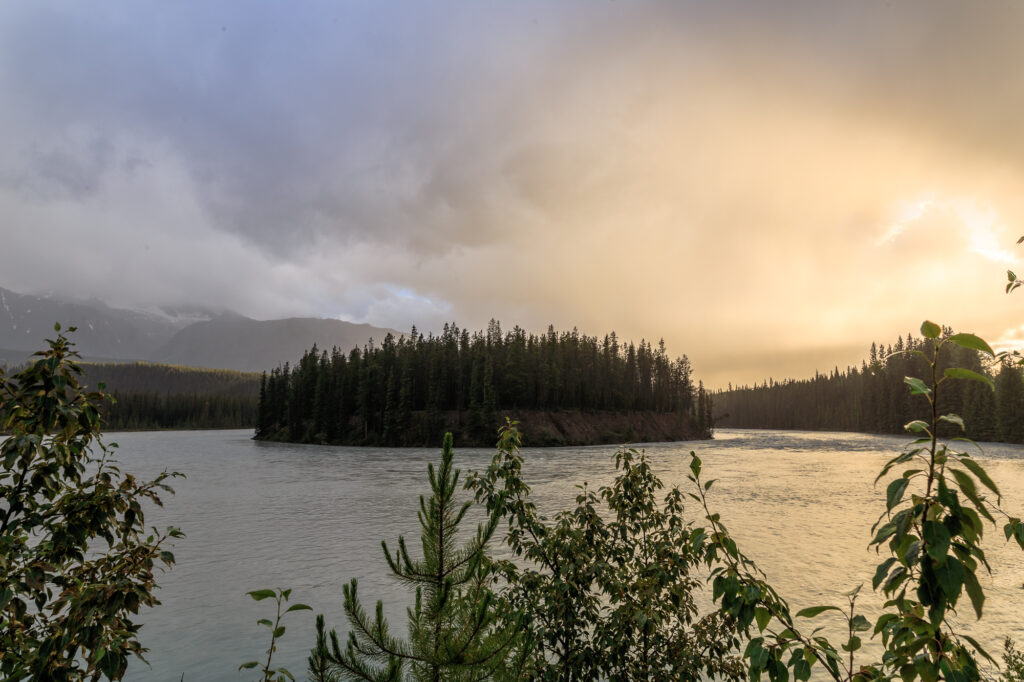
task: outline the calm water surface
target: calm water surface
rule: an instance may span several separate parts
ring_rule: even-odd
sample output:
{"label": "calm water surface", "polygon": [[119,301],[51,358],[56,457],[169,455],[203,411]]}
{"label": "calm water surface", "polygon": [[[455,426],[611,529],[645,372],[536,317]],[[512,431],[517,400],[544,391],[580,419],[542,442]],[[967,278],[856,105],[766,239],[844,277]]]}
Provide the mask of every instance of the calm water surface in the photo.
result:
{"label": "calm water surface", "polygon": [[[293,600],[309,603],[343,634],[342,584],[358,576],[361,596],[368,607],[381,598],[391,619],[401,619],[411,599],[388,578],[379,542],[404,534],[418,547],[417,497],[427,491],[426,464],[439,458],[439,449],[348,448],[254,443],[249,431],[115,433],[125,470],[150,476],[165,468],[186,473],[162,509],[149,512],[148,524],[177,525],[188,535],[175,546],[178,564],[161,578],[160,606],[144,614],[143,642],[150,650],[151,668],[136,662],[129,669],[128,680],[244,680],[256,675],[237,672],[239,663],[261,657],[269,642],[255,620],[271,616],[269,602],[253,603],[244,592],[265,587],[293,587]],[[865,582],[863,605],[869,616],[880,603],[869,590],[877,557],[866,549],[870,527],[884,507],[884,484],[871,486],[879,469],[908,439],[861,434],[721,429],[714,440],[644,445],[665,484],[686,486],[690,449],[704,459],[704,478],[717,478],[711,501],[743,549],[766,571],[770,580],[796,609],[820,603],[842,603],[841,593]],[[541,508],[551,510],[571,506],[579,483],[606,484],[614,478],[614,446],[524,449],[524,473]],[[985,619],[976,626],[965,599],[960,618],[992,653],[999,653],[1005,634],[1023,640],[1024,555],[1003,543],[1001,528],[987,532],[987,546],[994,573],[982,580],[988,594]],[[1024,447],[986,444],[980,457],[1003,490],[1005,506],[1019,517],[1024,511]],[[287,630],[274,661],[304,679],[306,657],[314,641],[313,614],[299,611],[288,615]],[[483,449],[456,449],[456,464],[464,470],[484,468],[494,452]]]}

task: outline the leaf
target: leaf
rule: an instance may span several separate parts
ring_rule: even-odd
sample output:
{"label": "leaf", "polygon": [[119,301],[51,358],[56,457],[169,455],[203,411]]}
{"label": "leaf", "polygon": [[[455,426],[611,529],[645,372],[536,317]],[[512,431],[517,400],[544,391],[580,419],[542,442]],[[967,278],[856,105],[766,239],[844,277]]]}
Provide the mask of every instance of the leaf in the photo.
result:
{"label": "leaf", "polygon": [[965,429],[965,424],[963,420],[960,416],[953,414],[947,414],[939,417],[939,421],[950,423],[959,426],[962,431],[966,430]]}
{"label": "leaf", "polygon": [[889,570],[893,564],[897,561],[896,557],[890,557],[880,564],[878,566],[872,581],[872,588],[877,589],[887,575]]}
{"label": "leaf", "polygon": [[958,461],[973,473],[985,486],[999,497],[1001,497],[1001,493],[995,483],[977,461],[964,457]]}
{"label": "leaf", "polygon": [[277,628],[273,631],[273,637],[278,638],[282,637],[285,632],[286,627],[282,625]]}
{"label": "leaf", "polygon": [[825,605],[827,606],[816,606],[803,609],[796,614],[797,617],[813,618],[823,612],[831,610],[842,612],[838,607]]}
{"label": "leaf", "polygon": [[981,587],[973,571],[964,570],[964,585],[970,598],[977,617],[981,620],[983,606],[985,597]]}
{"label": "leaf", "polygon": [[929,556],[937,561],[942,561],[948,551],[951,539],[949,531],[943,523],[934,521],[925,521],[922,525],[922,537],[926,545],[927,552]]}
{"label": "leaf", "polygon": [[261,590],[251,591],[247,593],[250,597],[257,601],[260,601],[264,599],[271,598],[275,597],[275,591],[268,589]]}
{"label": "leaf", "polygon": [[1009,283],[1010,282],[1014,282],[1017,278],[1016,274],[1012,271],[1011,270],[1007,270],[1007,275]]}
{"label": "leaf", "polygon": [[923,381],[917,378],[908,376],[904,378],[904,383],[910,387],[912,395],[931,395],[931,389],[926,386]]}
{"label": "leaf", "polygon": [[239,666],[238,670],[240,671],[244,669],[251,669],[256,667],[259,665],[258,661],[249,661]]}
{"label": "leaf", "polygon": [[974,505],[981,513],[991,520],[990,516],[985,508],[984,503],[978,493],[973,479],[964,472],[957,469],[950,469],[949,471],[956,480],[961,491]]}
{"label": "leaf", "polygon": [[771,619],[771,613],[765,607],[757,607],[755,610],[755,618],[760,632],[764,631]]}
{"label": "leaf", "polygon": [[939,337],[941,333],[941,328],[937,323],[925,320],[921,326],[921,332],[924,337],[930,339],[935,339]]}
{"label": "leaf", "polygon": [[929,430],[928,429],[928,425],[925,421],[921,420],[914,420],[904,425],[904,430],[911,432],[917,433]]}
{"label": "leaf", "polygon": [[284,613],[288,613],[293,611],[306,610],[312,610],[312,607],[305,604],[295,604],[290,606]]}
{"label": "leaf", "polygon": [[902,499],[904,493],[910,481],[904,477],[893,481],[888,485],[886,494],[887,500],[887,511],[891,511]]}
{"label": "leaf", "polygon": [[690,469],[695,477],[699,477],[701,469],[701,461],[699,457],[691,450],[691,456]]}
{"label": "leaf", "polygon": [[962,379],[976,381],[984,383],[994,389],[994,383],[992,379],[982,374],[963,368],[948,368],[943,372],[947,378]]}
{"label": "leaf", "polygon": [[941,565],[935,568],[935,572],[940,586],[947,599],[951,605],[955,605],[961,591],[964,579],[964,571],[962,563],[953,557],[947,557],[946,561]]}
{"label": "leaf", "polygon": [[949,336],[946,340],[954,343],[962,347],[972,349],[986,353],[991,357],[995,357],[995,353],[986,341],[973,334],[965,333],[960,333]]}

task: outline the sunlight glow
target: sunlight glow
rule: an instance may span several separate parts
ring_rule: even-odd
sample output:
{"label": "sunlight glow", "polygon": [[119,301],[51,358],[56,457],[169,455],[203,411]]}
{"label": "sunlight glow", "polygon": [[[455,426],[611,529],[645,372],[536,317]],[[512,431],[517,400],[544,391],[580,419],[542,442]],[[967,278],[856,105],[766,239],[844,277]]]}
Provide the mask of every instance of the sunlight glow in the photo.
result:
{"label": "sunlight glow", "polygon": [[900,206],[895,211],[896,217],[884,235],[875,242],[875,246],[882,246],[896,241],[905,231],[926,218],[948,216],[953,218],[964,231],[969,250],[989,260],[1006,264],[1018,263],[1017,257],[1001,245],[1009,242],[1007,229],[1001,222],[999,214],[992,205],[982,203],[972,198],[958,198],[937,200],[929,196]]}

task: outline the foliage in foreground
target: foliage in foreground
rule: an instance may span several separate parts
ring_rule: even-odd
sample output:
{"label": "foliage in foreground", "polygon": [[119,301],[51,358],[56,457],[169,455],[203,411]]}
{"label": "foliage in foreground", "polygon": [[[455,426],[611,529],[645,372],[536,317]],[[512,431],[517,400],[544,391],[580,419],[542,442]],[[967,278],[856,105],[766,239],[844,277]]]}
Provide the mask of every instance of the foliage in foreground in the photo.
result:
{"label": "foliage in foreground", "polygon": [[[773,682],[807,681],[816,667],[837,682],[877,680],[968,681],[982,678],[982,660],[995,663],[976,640],[958,630],[950,616],[970,608],[979,619],[986,599],[978,575],[991,569],[981,544],[985,526],[1003,516],[1002,533],[1024,548],[1024,523],[1003,511],[998,485],[971,454],[957,447],[972,444],[965,439],[940,440],[939,427],[965,428],[961,416],[941,412],[942,394],[954,382],[967,380],[989,390],[992,379],[973,369],[939,364],[944,345],[953,345],[994,356],[988,344],[972,334],[953,334],[928,321],[920,329],[929,344],[909,349],[928,369],[925,379],[906,377],[905,383],[914,399],[927,408],[926,418],[905,424],[917,438],[883,468],[876,482],[896,473],[886,486],[886,506],[873,530],[871,545],[886,553],[871,582],[885,596],[884,611],[873,623],[856,610],[859,587],[848,593],[845,606],[814,606],[795,614],[751,559],[741,552],[708,500],[714,482],[701,479],[702,461],[691,452],[691,497],[703,511],[703,526],[684,518],[684,493],[673,487],[665,495],[644,454],[627,448],[616,454],[617,478],[595,492],[582,485],[574,508],[545,519],[530,500],[530,490],[522,478],[519,433],[511,422],[502,430],[495,458],[485,472],[472,474],[466,484],[493,519],[485,532],[488,538],[498,517],[507,523],[505,541],[517,559],[492,564],[505,583],[499,593],[463,608],[499,608],[524,629],[518,638],[508,638],[516,666],[488,670],[459,668],[460,678],[435,667],[433,679],[637,680],[758,679],[765,675]],[[330,657],[342,679],[403,679],[404,644],[391,637],[380,613],[372,620],[359,608],[354,582],[346,591],[346,607],[353,630],[345,653],[333,635],[333,653],[328,652],[322,623],[312,662]],[[843,618],[844,639],[836,643],[806,626],[806,620],[828,612]],[[394,572],[410,583],[421,568],[413,569],[403,545],[398,557],[387,556]],[[701,618],[693,598],[707,576],[716,609]],[[859,661],[864,637],[880,637],[883,653],[879,660]],[[1021,671],[1020,656],[1009,644],[1005,657],[1008,681]],[[410,632],[420,631],[422,607],[410,613]]]}
{"label": "foliage in foreground", "polygon": [[[876,525],[871,545],[888,552],[871,581],[886,596],[884,610],[873,625],[855,610],[856,590],[850,594],[848,609],[828,605],[805,609],[794,616],[786,603],[766,582],[754,563],[740,552],[718,516],[709,510],[706,494],[711,482],[701,485],[701,461],[693,454],[692,478],[709,521],[707,559],[712,569],[714,598],[722,610],[736,618],[741,634],[752,636],[744,653],[752,680],[766,673],[770,680],[808,680],[813,666],[820,665],[831,678],[838,681],[892,679],[933,681],[943,679],[957,682],[981,678],[979,658],[995,663],[975,639],[957,630],[949,617],[968,601],[978,619],[982,616],[985,597],[977,573],[991,570],[981,543],[986,521],[996,525],[996,516],[1002,516],[1004,535],[1024,548],[1024,524],[1003,510],[998,486],[975,459],[955,446],[971,444],[964,439],[940,440],[937,435],[941,424],[963,427],[963,420],[955,414],[940,414],[940,394],[949,381],[964,380],[991,383],[990,378],[966,368],[948,367],[940,372],[938,356],[943,345],[952,344],[994,355],[987,343],[972,334],[942,335],[940,326],[926,320],[920,331],[932,341],[930,354],[917,348],[909,352],[924,356],[930,372],[924,380],[910,376],[904,380],[911,393],[927,401],[927,419],[909,421],[905,428],[919,437],[882,469],[877,481],[896,468],[899,474],[886,487],[886,508]],[[832,611],[842,614],[848,636],[840,646],[804,628],[801,620]],[[858,664],[856,655],[867,632],[880,637],[884,648],[881,660]]]}
{"label": "foliage in foreground", "polygon": [[243,670],[259,668],[261,675],[260,682],[286,682],[295,679],[291,672],[284,667],[276,668],[271,668],[274,653],[276,653],[278,640],[285,634],[286,626],[281,624],[282,617],[287,613],[304,610],[312,610],[310,606],[299,603],[290,605],[282,614],[281,606],[289,601],[292,589],[276,589],[278,590],[262,589],[246,593],[255,601],[262,601],[266,599],[274,599],[276,607],[276,613],[274,621],[264,618],[258,620],[257,624],[267,628],[271,634],[270,644],[265,653],[267,657],[263,665],[257,660],[249,661],[240,665],[238,670]]}
{"label": "foliage in foreground", "polygon": [[147,482],[121,472],[111,457],[114,446],[100,441],[100,412],[103,393],[82,391],[77,353],[61,333],[46,351],[34,355],[35,360],[10,378],[0,373],[0,430],[9,436],[0,446],[0,677],[6,680],[45,680],[122,679],[130,655],[142,658],[145,651],[137,637],[139,626],[133,619],[142,607],[157,605],[154,568],[173,564],[174,558],[167,546],[169,539],[182,536],[176,528],[146,533],[143,506],[147,501],[159,505],[161,492],[172,492],[165,481],[176,474],[164,473]]}
{"label": "foliage in foreground", "polygon": [[716,613],[700,618],[693,596],[702,584],[698,576],[702,557],[691,540],[691,526],[684,520],[683,493],[674,487],[661,497],[662,484],[643,453],[623,447],[616,455],[617,476],[612,484],[594,491],[582,485],[574,509],[558,513],[551,521],[540,514],[530,499],[530,489],[521,478],[520,434],[512,422],[501,430],[496,457],[484,473],[472,475],[467,484],[491,514],[501,514],[507,522],[506,542],[519,560],[500,563],[507,586],[502,595],[510,610],[528,614],[528,636],[522,640],[526,677],[539,680],[698,680],[705,676],[735,679],[742,677],[732,619]]}
{"label": "foliage in foreground", "polygon": [[456,504],[460,470],[453,468],[452,434],[445,434],[440,468],[428,465],[431,497],[420,497],[419,519],[422,530],[422,559],[412,559],[403,537],[399,537],[397,551],[393,555],[383,542],[385,558],[392,573],[402,584],[415,588],[415,605],[408,613],[408,640],[394,636],[383,614],[383,604],[378,600],[374,617],[369,616],[359,601],[356,579],[344,587],[344,608],[351,630],[344,650],[335,631],[326,636],[323,617],[317,619],[318,640],[310,658],[310,673],[313,680],[479,680],[508,674],[508,668],[516,663],[509,656],[520,632],[518,617],[499,614],[492,589],[496,573],[485,551],[499,520],[495,514],[461,547],[457,545],[459,526],[472,503]]}

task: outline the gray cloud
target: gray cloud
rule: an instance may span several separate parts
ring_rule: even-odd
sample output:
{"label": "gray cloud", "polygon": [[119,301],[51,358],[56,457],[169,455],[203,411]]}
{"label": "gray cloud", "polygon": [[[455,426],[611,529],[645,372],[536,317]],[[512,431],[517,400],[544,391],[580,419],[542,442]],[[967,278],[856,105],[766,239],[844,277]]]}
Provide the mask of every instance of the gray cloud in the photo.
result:
{"label": "gray cloud", "polygon": [[[493,316],[534,328],[554,324],[665,339],[718,383],[814,371],[807,345],[846,348],[893,335],[926,314],[995,334],[1010,328],[1011,305],[996,297],[1001,265],[975,251],[963,216],[931,210],[897,238],[881,243],[901,205],[928,194],[941,202],[973,202],[998,216],[986,233],[1010,246],[1024,213],[1020,192],[1024,139],[1015,118],[1024,103],[1019,4],[793,2],[398,4],[324,1],[293,6],[280,3],[144,2],[97,6],[13,1],[0,7],[0,215],[4,219],[3,287],[91,293],[127,305],[203,302],[255,315],[323,314],[396,327],[436,328],[446,318],[477,327]],[[961,274],[960,288],[941,288],[944,306],[929,309],[938,263]],[[754,335],[765,346],[762,373],[735,361]],[[67,255],[50,263],[58,243]],[[976,305],[992,289],[992,306]]]}

